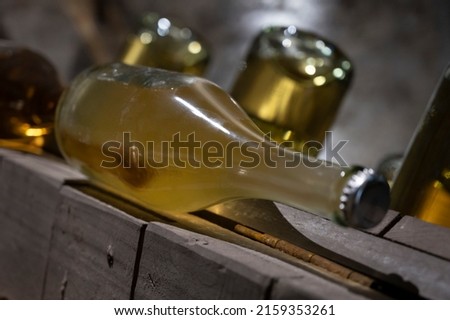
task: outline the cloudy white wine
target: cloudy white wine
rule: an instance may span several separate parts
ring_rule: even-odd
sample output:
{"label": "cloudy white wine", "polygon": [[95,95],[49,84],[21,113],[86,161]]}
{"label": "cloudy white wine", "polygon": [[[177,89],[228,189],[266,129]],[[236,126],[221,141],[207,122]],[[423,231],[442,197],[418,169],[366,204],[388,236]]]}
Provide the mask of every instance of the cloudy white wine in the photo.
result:
{"label": "cloudy white wine", "polygon": [[67,160],[92,178],[93,182],[112,191],[155,210],[177,212],[198,210],[229,199],[246,198],[262,198],[282,202],[352,224],[365,226],[372,225],[380,220],[386,211],[388,186],[368,169],[349,167],[344,168],[318,160],[305,158],[300,153],[278,147],[272,142],[265,140],[263,134],[229,95],[213,83],[200,78],[158,69],[113,64],[87,70],[76,79],[60,100],[56,122],[56,128],[59,145]]}

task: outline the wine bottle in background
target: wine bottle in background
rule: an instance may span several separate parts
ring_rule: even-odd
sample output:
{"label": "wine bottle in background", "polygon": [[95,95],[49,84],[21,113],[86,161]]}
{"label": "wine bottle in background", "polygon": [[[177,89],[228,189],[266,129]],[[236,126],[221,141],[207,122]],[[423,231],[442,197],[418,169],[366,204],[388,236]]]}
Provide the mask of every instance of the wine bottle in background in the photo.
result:
{"label": "wine bottle in background", "polygon": [[392,192],[392,208],[404,214],[415,216],[428,222],[450,227],[450,66],[448,66],[439,82],[438,86],[431,99],[427,110],[408,148],[405,158],[393,185]]}
{"label": "wine bottle in background", "polygon": [[198,210],[227,200],[243,198],[262,198],[289,204],[357,227],[369,227],[378,223],[383,217],[389,204],[389,188],[385,180],[374,174],[371,169],[356,167],[344,167],[307,157],[290,149],[283,148],[265,139],[263,134],[229,95],[216,85],[204,79],[190,75],[162,70],[117,63],[87,70],[78,76],[60,100],[56,120],[56,134],[61,151],[69,163],[86,174],[93,183],[154,210],[179,213]]}
{"label": "wine bottle in background", "polygon": [[162,17],[154,13],[148,13],[143,18],[140,30],[135,34],[131,36],[120,59],[124,63],[132,65],[142,65],[150,67],[154,67],[197,75],[202,75],[204,72],[209,60],[209,54],[205,44],[192,29],[165,17]]}
{"label": "wine bottle in background", "polygon": [[62,87],[56,70],[48,60],[39,54],[29,49],[19,46],[12,42],[4,40],[0,42],[0,146],[21,149],[25,146],[36,147],[42,147],[51,137],[53,129],[54,116],[58,100],[62,91]]}
{"label": "wine bottle in background", "polygon": [[[262,130],[266,133],[270,132],[273,139],[279,142],[288,141],[293,142],[293,147],[300,151],[304,151],[305,143],[311,141],[322,142],[335,117],[342,99],[350,83],[352,76],[352,64],[342,51],[332,43],[312,33],[304,32],[292,25],[285,27],[270,27],[263,30],[255,39],[248,54],[245,67],[239,75],[230,93]],[[310,154],[315,155],[314,149],[310,149]]]}

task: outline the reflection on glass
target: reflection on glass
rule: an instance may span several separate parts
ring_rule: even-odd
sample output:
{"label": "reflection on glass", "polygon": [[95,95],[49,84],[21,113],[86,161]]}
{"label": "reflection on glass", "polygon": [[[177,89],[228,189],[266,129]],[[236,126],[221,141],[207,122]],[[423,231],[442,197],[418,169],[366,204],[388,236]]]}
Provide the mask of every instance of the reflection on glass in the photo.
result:
{"label": "reflection on glass", "polygon": [[199,38],[190,28],[175,24],[167,18],[158,16],[157,14],[151,13],[144,16],[141,28],[138,33],[130,38],[122,56],[120,60],[125,63],[132,65],[141,65],[160,68],[197,75],[203,75],[209,59],[208,51],[204,43]]}
{"label": "reflection on glass", "polygon": [[271,27],[263,30],[254,41],[247,58],[246,65],[238,77],[232,90],[232,95],[265,133],[270,132],[273,139],[279,142],[286,141],[292,141],[295,149],[306,152],[305,145],[308,141],[321,142],[324,138],[325,132],[331,125],[334,119],[341,101],[352,77],[352,66],[349,59],[333,44],[312,33],[305,32],[292,25],[287,27]]}

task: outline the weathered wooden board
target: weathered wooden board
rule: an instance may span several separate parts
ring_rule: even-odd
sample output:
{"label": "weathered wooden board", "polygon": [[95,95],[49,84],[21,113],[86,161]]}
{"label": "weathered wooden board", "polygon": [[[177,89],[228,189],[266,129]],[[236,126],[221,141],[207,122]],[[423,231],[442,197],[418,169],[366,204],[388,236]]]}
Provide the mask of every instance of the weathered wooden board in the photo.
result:
{"label": "weathered wooden board", "polygon": [[[2,216],[7,223],[2,223],[3,250],[10,243],[12,249],[2,251],[3,255],[1,270],[12,270],[2,280],[2,295],[9,298],[38,298],[42,296],[48,299],[129,298],[133,296],[144,229],[146,225],[145,220],[161,220],[134,206],[100,191],[87,193],[81,192],[69,186],[61,187],[64,181],[83,178],[58,161],[31,156],[11,153],[16,157],[2,156],[1,178],[14,182],[2,184]],[[248,258],[247,264],[252,264],[252,255],[266,257],[265,264],[270,260],[276,262],[272,269],[278,270],[279,263],[293,270],[298,270],[294,278],[314,279],[313,283],[320,283],[310,288],[325,287],[330,279],[321,277],[260,253],[221,241],[210,238],[210,242],[220,241],[222,251],[242,249]],[[166,220],[174,224],[185,224],[190,228],[206,228],[208,233],[217,232],[219,237],[231,238],[241,238],[208,222],[202,223],[198,217],[186,215],[180,221]],[[281,283],[280,272],[271,275],[266,269],[266,274],[258,275],[253,269],[252,277],[266,279],[264,291],[260,291],[258,297],[270,297],[270,288],[274,286],[272,282]],[[348,288],[332,282],[330,291],[322,292],[339,296],[360,297],[357,293],[348,295]],[[241,283],[239,273],[227,273],[238,278],[227,280],[234,293],[252,291],[244,285],[232,286]],[[9,213],[18,210],[22,213],[18,217],[25,219],[26,224],[14,225]],[[192,235],[203,237],[198,234],[175,228],[185,237],[183,241],[190,241]],[[172,251],[172,255],[183,257],[186,248],[174,246],[177,250]],[[178,266],[182,270],[197,269],[196,265],[183,264]],[[166,238],[173,233],[171,229],[159,235]],[[252,240],[242,238],[242,243],[251,246]],[[159,261],[154,265],[144,265],[151,268],[162,265]],[[198,290],[203,291],[204,282],[198,284]],[[213,291],[221,292],[218,287],[208,287]],[[260,286],[259,281],[253,281],[253,287]],[[164,290],[170,291],[174,289],[168,285]],[[253,245],[264,249],[262,243]],[[22,190],[28,196],[24,200]],[[101,201],[97,198],[105,199],[109,197],[108,201]],[[285,290],[285,295],[289,296],[289,290]],[[140,215],[143,219],[133,218]],[[31,233],[28,228],[35,228]]]}
{"label": "weathered wooden board", "polygon": [[[200,214],[170,215],[162,216],[148,211],[98,189],[67,185],[68,181],[85,179],[56,158],[38,157],[0,149],[0,296],[12,299],[126,299],[135,297],[142,299],[178,299],[182,298],[205,299],[251,299],[273,298],[280,299],[331,298],[338,299],[387,298],[382,294],[330,274],[316,266],[297,260],[286,254],[238,234],[224,225],[205,218]],[[429,225],[408,217],[400,219],[396,212],[390,212],[384,224],[372,230],[362,231],[341,227],[317,216],[278,204],[283,214],[305,236],[315,242],[393,279],[398,283],[408,283],[415,286],[422,297],[444,299],[450,298],[450,266],[447,246],[438,246],[449,241],[448,229]]]}
{"label": "weathered wooden board", "polygon": [[[305,263],[293,257],[236,233],[203,219],[196,215],[186,214],[169,214],[167,213],[162,216],[154,212],[145,211],[118,198],[109,196],[99,190],[90,188],[81,188],[78,186],[77,188],[90,195],[98,199],[102,199],[104,205],[111,204],[134,216],[147,221],[163,221],[167,224],[195,231],[184,233],[188,242],[193,233],[198,236],[205,235],[211,235],[214,239],[210,237],[211,241],[217,241],[218,238],[223,239],[222,243],[226,243],[229,245],[233,243],[251,250],[251,252],[258,251],[261,256],[270,255],[271,259],[278,261],[280,259],[287,261],[292,265],[303,269],[302,277],[305,279],[302,284],[310,278],[316,279],[321,278],[320,286],[323,292],[322,296],[327,292],[325,284],[330,282],[337,283],[341,286],[351,289],[355,296],[368,297],[381,297],[369,288],[354,283],[318,268],[317,266]],[[298,287],[289,285],[284,287],[285,296],[292,296],[299,297],[299,291],[305,296],[314,297],[318,296],[313,287],[303,287],[300,291]],[[282,284],[288,282],[284,282],[273,274],[274,282],[279,288],[278,281]],[[177,254],[178,250],[174,250],[172,254]],[[309,278],[304,275],[312,273]],[[186,267],[189,268],[188,262]],[[315,279],[314,283],[318,283]]]}
{"label": "weathered wooden board", "polygon": [[41,297],[43,283],[52,226],[59,198],[59,189],[65,179],[69,177],[73,178],[79,175],[74,173],[63,164],[57,161],[50,161],[30,155],[2,151],[0,178],[0,290],[0,296],[12,299],[36,299]]}
{"label": "weathered wooden board", "polygon": [[417,249],[423,250],[425,252],[439,256],[450,261],[450,229],[445,227],[434,225],[409,216],[404,216],[397,224],[386,233],[384,237]]}
{"label": "weathered wooden board", "polygon": [[376,226],[369,229],[363,230],[366,232],[375,235],[382,235],[388,231],[393,225],[395,225],[400,218],[401,215],[397,212],[392,210],[389,210],[383,220],[377,225]]}
{"label": "weathered wooden board", "polygon": [[138,256],[140,239],[143,235],[146,223],[83,193],[69,186],[64,186],[61,191],[61,200],[53,229],[44,293],[44,299],[128,299],[132,296],[134,271]]}
{"label": "weathered wooden board", "polygon": [[[136,291],[136,299],[242,299],[289,298],[294,299],[311,298],[357,299],[363,296],[352,292],[347,288],[276,259],[249,249],[168,225],[157,223],[150,223],[146,230]],[[285,290],[277,290],[283,286],[278,284],[292,281],[296,284]]]}
{"label": "weathered wooden board", "polygon": [[320,217],[294,209],[288,206],[277,204],[278,208],[282,211],[284,216],[288,216],[288,221],[295,221],[292,216],[296,216],[297,222],[293,223],[294,227],[313,241],[333,251],[360,263],[387,276],[394,281],[395,277],[409,287],[412,283],[417,289],[419,294],[425,298],[438,299],[450,299],[450,265],[447,261],[425,253],[402,245],[355,229],[343,227],[332,223]]}

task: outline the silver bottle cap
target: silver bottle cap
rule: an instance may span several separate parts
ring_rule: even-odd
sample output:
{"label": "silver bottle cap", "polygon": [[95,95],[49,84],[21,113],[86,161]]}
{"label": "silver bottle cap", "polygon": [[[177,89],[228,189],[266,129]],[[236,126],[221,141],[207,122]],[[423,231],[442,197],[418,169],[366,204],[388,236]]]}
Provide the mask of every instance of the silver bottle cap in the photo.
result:
{"label": "silver bottle cap", "polygon": [[339,207],[343,216],[341,218],[348,225],[359,228],[371,228],[378,224],[384,217],[389,207],[390,199],[390,188],[387,182],[382,176],[375,174],[374,170],[366,168],[355,168],[355,170],[348,179],[346,185],[340,198],[340,203]]}

